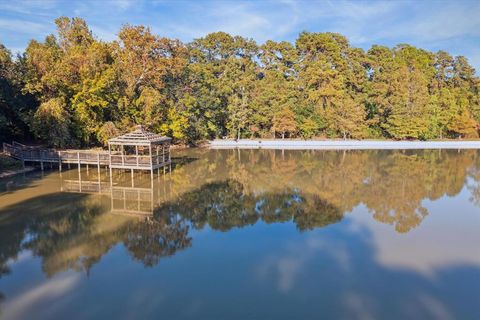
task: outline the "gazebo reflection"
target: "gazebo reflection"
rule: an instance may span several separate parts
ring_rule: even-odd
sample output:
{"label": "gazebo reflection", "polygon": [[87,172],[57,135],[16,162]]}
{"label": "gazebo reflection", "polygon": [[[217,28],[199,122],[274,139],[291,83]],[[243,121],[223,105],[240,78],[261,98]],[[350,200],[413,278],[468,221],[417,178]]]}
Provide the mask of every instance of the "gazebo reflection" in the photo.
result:
{"label": "gazebo reflection", "polygon": [[[111,203],[111,212],[120,214],[151,215],[155,207],[157,201],[165,194],[166,190],[165,185],[157,183],[150,175],[140,171],[135,174],[129,174],[123,170],[116,170],[112,172],[108,170],[102,171],[92,170],[90,172],[88,170],[72,170],[64,172],[61,176],[61,192],[68,192],[106,195],[110,197]],[[163,178],[168,174],[164,171]],[[156,177],[160,180],[161,174]]]}

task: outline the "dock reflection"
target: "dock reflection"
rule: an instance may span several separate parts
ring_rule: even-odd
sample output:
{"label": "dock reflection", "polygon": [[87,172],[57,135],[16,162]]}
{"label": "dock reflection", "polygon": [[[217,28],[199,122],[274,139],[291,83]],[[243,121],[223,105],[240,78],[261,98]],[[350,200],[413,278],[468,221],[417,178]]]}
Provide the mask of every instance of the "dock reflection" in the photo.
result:
{"label": "dock reflection", "polygon": [[108,170],[93,170],[84,169],[80,170],[70,170],[65,172],[60,175],[61,187],[61,192],[89,194],[97,194],[109,196],[111,203],[111,213],[142,215],[152,215],[156,206],[166,197],[167,190],[169,190],[166,177],[170,174],[163,170],[157,172],[153,180],[149,173],[139,172],[132,173],[128,170],[115,170],[111,176]]}

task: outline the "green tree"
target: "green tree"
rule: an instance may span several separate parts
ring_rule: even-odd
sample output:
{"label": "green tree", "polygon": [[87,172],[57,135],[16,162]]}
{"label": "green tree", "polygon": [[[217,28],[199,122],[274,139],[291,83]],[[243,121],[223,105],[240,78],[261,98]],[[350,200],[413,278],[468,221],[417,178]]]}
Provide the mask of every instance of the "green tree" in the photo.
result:
{"label": "green tree", "polygon": [[282,139],[284,139],[286,133],[294,133],[297,129],[297,125],[295,119],[295,113],[287,107],[285,107],[279,111],[274,115],[273,124],[273,130],[275,133],[278,132],[281,134]]}
{"label": "green tree", "polygon": [[310,118],[310,121],[317,118],[317,127],[325,130],[329,136],[358,137],[363,133],[366,114],[364,102],[367,78],[367,74],[365,70],[366,58],[362,50],[351,48],[346,38],[336,33],[308,33],[304,32],[300,36],[296,44],[299,51],[300,68],[299,81],[301,86],[304,90],[304,103],[311,105],[314,109],[309,113],[318,116]]}
{"label": "green tree", "polygon": [[36,135],[41,139],[48,142],[51,146],[63,148],[67,146],[72,145],[73,141],[70,131],[70,116],[65,110],[65,101],[61,98],[53,98],[41,104],[33,118],[33,129]]}
{"label": "green tree", "polygon": [[29,128],[28,126],[30,113],[35,109],[35,100],[28,94],[22,92],[24,85],[23,59],[19,58],[16,62],[12,57],[11,52],[0,43],[0,140],[3,141],[14,138],[20,138],[29,136]]}

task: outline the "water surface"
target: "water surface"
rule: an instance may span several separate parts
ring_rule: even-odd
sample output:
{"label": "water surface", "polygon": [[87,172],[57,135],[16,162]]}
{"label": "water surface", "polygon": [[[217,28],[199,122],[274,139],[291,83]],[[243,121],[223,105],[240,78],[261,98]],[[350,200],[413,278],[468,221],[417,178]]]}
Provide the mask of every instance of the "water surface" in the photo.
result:
{"label": "water surface", "polygon": [[149,172],[131,177],[129,172],[116,171],[110,179],[105,168],[73,168],[60,174],[55,170],[0,180],[0,319],[135,319],[311,319],[326,318],[349,319],[480,319],[480,154],[474,150],[342,151],[220,150],[193,150],[175,152],[172,173],[158,172],[152,182]]}

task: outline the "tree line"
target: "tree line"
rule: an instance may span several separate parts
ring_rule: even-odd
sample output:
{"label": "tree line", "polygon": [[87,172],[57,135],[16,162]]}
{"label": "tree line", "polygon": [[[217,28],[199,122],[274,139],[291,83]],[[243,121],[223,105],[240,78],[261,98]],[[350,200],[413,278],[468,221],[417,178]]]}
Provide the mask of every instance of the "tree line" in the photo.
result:
{"label": "tree line", "polygon": [[72,147],[102,145],[111,137],[131,129],[134,124],[143,124],[152,131],[173,137],[176,142],[192,144],[206,139],[223,138],[287,138],[420,139],[477,138],[480,130],[480,80],[464,56],[454,57],[444,51],[434,53],[406,44],[400,44],[392,48],[374,45],[368,51],[350,46],[347,38],[337,33],[302,32],[294,43],[269,41],[259,44],[250,39],[221,32],[212,33],[188,43],[155,35],[145,26],[123,25],[118,34],[118,40],[107,42],[97,39],[82,18],[59,17],[56,21],[57,33],[47,36],[43,42],[32,40],[24,52],[15,57],[0,43],[0,140],[19,138],[39,140],[56,147]]}

